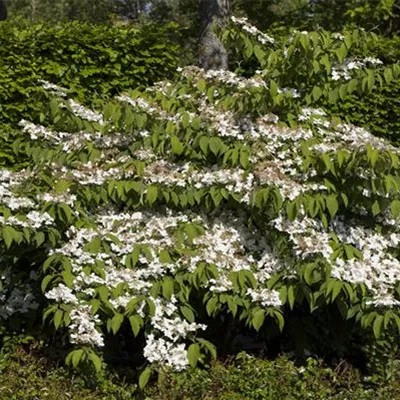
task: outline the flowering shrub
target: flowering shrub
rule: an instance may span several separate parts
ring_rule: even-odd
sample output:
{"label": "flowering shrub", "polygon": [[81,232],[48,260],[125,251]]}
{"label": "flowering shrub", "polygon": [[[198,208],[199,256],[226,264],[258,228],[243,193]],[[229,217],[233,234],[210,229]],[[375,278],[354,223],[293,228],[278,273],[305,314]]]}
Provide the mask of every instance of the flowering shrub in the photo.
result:
{"label": "flowering shrub", "polygon": [[[381,65],[379,60],[346,58],[355,37],[317,33],[297,33],[285,44],[249,30],[249,38],[236,29],[227,32],[235,40],[242,40],[260,62],[260,71],[249,79],[227,71],[208,71],[191,66],[180,71],[182,77],[174,82],[161,82],[143,91],[133,91],[119,95],[98,113],[68,99],[68,90],[42,81],[43,86],[53,97],[48,107],[40,113],[40,125],[22,119],[12,149],[27,158],[28,168],[1,171],[2,212],[2,285],[0,314],[4,320],[46,306],[43,317],[66,332],[74,348],[66,360],[74,366],[90,360],[99,370],[106,332],[115,334],[128,322],[134,335],[145,336],[143,354],[151,366],[144,370],[140,382],[143,387],[153,369],[168,365],[178,372],[216,354],[216,347],[205,338],[207,319],[231,314],[238,322],[258,330],[264,325],[284,326],[286,312],[306,302],[311,311],[336,304],[344,319],[353,319],[364,328],[372,327],[377,338],[383,330],[400,329],[399,303],[399,227],[400,205],[399,149],[362,128],[329,118],[323,109],[314,108],[321,97],[339,100],[343,91],[358,90],[367,93],[373,80],[397,79],[400,72],[398,65]],[[38,279],[45,297],[37,292]]]}

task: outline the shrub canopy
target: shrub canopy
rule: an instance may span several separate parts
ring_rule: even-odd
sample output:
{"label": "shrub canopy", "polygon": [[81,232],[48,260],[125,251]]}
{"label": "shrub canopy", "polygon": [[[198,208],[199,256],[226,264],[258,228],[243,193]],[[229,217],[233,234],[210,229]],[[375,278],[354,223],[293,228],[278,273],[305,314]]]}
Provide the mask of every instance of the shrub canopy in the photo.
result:
{"label": "shrub canopy", "polygon": [[[3,287],[0,314],[5,323],[16,324],[22,315],[37,318],[36,310],[44,310],[43,318],[65,334],[73,348],[66,360],[74,366],[89,361],[99,370],[101,352],[113,335],[136,335],[136,348],[154,368],[168,366],[179,371],[217,354],[207,329],[229,317],[235,324],[260,330],[274,326],[282,330],[290,310],[306,306],[311,312],[336,305],[343,319],[352,319],[379,337],[383,331],[396,332],[400,329],[399,302],[400,183],[399,148],[363,129],[330,116],[318,106],[345,101],[349,93],[368,95],[378,85],[383,87],[398,80],[400,71],[398,64],[386,64],[377,58],[359,56],[361,48],[376,37],[362,31],[330,32],[294,32],[280,41],[255,29],[242,19],[233,19],[234,24],[224,35],[248,59],[260,66],[249,79],[228,71],[204,71],[193,66],[182,69],[176,81],[162,81],[148,88],[119,94],[100,110],[90,110],[68,96],[75,92],[43,81],[42,85],[52,99],[39,113],[35,121],[20,120],[20,129],[10,134],[10,150],[26,164],[1,170],[2,203],[1,232]],[[152,372],[149,366],[140,377],[143,387]]]}

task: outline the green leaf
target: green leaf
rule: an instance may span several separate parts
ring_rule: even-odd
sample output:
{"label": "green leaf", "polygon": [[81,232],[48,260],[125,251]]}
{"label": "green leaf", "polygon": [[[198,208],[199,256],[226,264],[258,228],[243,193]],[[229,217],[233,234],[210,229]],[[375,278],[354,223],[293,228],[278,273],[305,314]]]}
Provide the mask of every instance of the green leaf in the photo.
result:
{"label": "green leaf", "polygon": [[192,309],[187,306],[184,305],[180,307],[180,310],[182,314],[187,320],[188,322],[193,323],[195,320],[195,316],[192,310]]}
{"label": "green leaf", "polygon": [[41,289],[43,293],[45,292],[48,285],[54,278],[54,276],[52,275],[46,275],[42,281],[41,285]]}
{"label": "green leaf", "polygon": [[183,153],[184,147],[177,136],[173,135],[171,135],[171,144],[172,152],[177,155],[181,155]]}
{"label": "green leaf", "polygon": [[102,361],[100,357],[95,353],[92,351],[90,351],[88,355],[88,359],[91,361],[94,366],[97,373],[99,373],[101,370],[102,365]]}
{"label": "green leaf", "polygon": [[322,91],[319,87],[315,86],[312,91],[312,94],[315,101],[317,101],[321,96],[323,92]]}
{"label": "green leaf", "polygon": [[209,353],[214,359],[217,357],[217,351],[215,345],[210,342],[207,340],[200,338],[199,337],[198,341]]}
{"label": "green leaf", "polygon": [[109,291],[108,287],[104,285],[97,288],[97,289],[100,298],[103,303],[108,303]]}
{"label": "green leaf", "polygon": [[43,232],[37,232],[35,236],[35,238],[36,246],[39,247],[45,242],[45,236]]}
{"label": "green leaf", "polygon": [[284,318],[281,312],[277,311],[275,311],[274,314],[274,316],[278,324],[279,329],[282,333],[285,323]]}
{"label": "green leaf", "polygon": [[13,228],[12,227],[7,225],[2,228],[2,233],[3,239],[5,243],[7,248],[10,248],[13,241],[16,241],[17,235],[17,231]]}
{"label": "green leaf", "polygon": [[199,81],[197,83],[197,88],[202,92],[204,92],[206,88],[206,81],[203,79],[199,79]]}
{"label": "green leaf", "polygon": [[336,214],[337,212],[339,207],[337,199],[337,197],[333,195],[326,198],[326,205],[328,209],[331,218],[333,218]]}
{"label": "green leaf", "polygon": [[207,310],[208,315],[212,316],[217,307],[218,301],[219,300],[215,297],[212,297],[207,303],[206,308],[206,312]]}
{"label": "green leaf", "polygon": [[172,263],[172,260],[170,254],[167,249],[162,249],[159,254],[159,261],[162,263],[167,264]]}
{"label": "green leaf", "polygon": [[199,144],[202,151],[205,155],[208,155],[209,141],[209,137],[205,136],[202,136],[199,141]]}
{"label": "green leaf", "polygon": [[212,153],[216,156],[219,154],[221,147],[222,143],[220,139],[216,137],[211,137],[209,141],[209,147]]}
{"label": "green leaf", "polygon": [[64,313],[62,310],[57,310],[55,314],[54,313],[54,318],[53,320],[55,328],[58,329],[61,325],[63,319]]}
{"label": "green leaf", "polygon": [[174,281],[172,278],[168,277],[166,278],[165,278],[163,283],[162,285],[162,289],[163,295],[166,299],[170,299],[172,296],[174,292]]}
{"label": "green leaf", "polygon": [[387,84],[390,84],[393,79],[392,69],[388,68],[384,70],[384,77]]}
{"label": "green leaf", "polygon": [[155,203],[158,197],[158,190],[157,186],[152,185],[148,187],[146,193],[147,201],[151,207],[154,203]]}
{"label": "green leaf", "polygon": [[77,368],[81,360],[84,353],[85,352],[81,349],[77,349],[79,350],[75,350],[72,352],[72,356],[71,358],[72,364],[74,368]]}
{"label": "green leaf", "polygon": [[141,316],[137,315],[134,315],[129,317],[129,321],[131,325],[132,331],[133,332],[135,337],[139,334],[140,330],[143,325],[143,319]]}
{"label": "green leaf", "polygon": [[264,322],[265,318],[265,314],[264,310],[260,309],[258,309],[253,313],[252,318],[252,324],[254,328],[258,331],[260,329]]}
{"label": "green leaf", "polygon": [[195,368],[200,357],[200,346],[196,343],[194,343],[190,345],[187,352],[187,356],[189,363],[192,368]]}
{"label": "green leaf", "polygon": [[140,374],[139,381],[139,387],[140,389],[144,389],[148,382],[150,378],[152,373],[152,369],[150,367],[146,367],[142,373]]}
{"label": "green leaf", "polygon": [[114,334],[116,334],[120,328],[124,319],[124,315],[119,313],[118,313],[114,315],[111,321],[111,328]]}
{"label": "green leaf", "polygon": [[291,310],[293,310],[295,302],[295,292],[293,284],[288,287],[288,291],[287,293],[289,305]]}
{"label": "green leaf", "polygon": [[237,303],[230,297],[228,297],[227,304],[228,302],[228,307],[231,312],[233,316],[234,317],[235,317],[237,313],[238,307]]}
{"label": "green leaf", "polygon": [[396,199],[397,200],[393,200],[391,204],[391,212],[394,218],[397,219],[400,214],[400,201]]}
{"label": "green leaf", "polygon": [[371,209],[373,216],[375,216],[380,213],[381,210],[379,202],[376,199],[373,204]]}
{"label": "green leaf", "polygon": [[382,315],[377,315],[374,321],[373,326],[373,330],[375,338],[379,338],[381,334],[381,329],[384,318]]}

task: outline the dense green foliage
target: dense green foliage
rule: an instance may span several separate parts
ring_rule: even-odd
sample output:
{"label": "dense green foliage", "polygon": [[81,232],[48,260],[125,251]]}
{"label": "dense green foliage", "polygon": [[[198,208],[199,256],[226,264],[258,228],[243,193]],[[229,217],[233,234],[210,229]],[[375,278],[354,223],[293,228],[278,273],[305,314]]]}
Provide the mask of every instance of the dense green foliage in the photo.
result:
{"label": "dense green foliage", "polygon": [[140,28],[132,26],[122,27],[98,26],[82,23],[68,23],[55,26],[35,25],[31,26],[12,20],[0,25],[0,40],[2,44],[0,50],[0,123],[16,124],[21,118],[35,118],[42,103],[36,94],[43,92],[38,86],[38,79],[48,80],[53,83],[70,88],[72,96],[82,103],[91,104],[94,99],[108,98],[130,88],[145,87],[163,78],[174,76],[179,62],[177,40],[182,31],[175,25],[159,26],[146,25]]}
{"label": "dense green foliage", "polygon": [[[146,359],[152,364],[141,374],[140,385],[144,386],[155,370],[162,372],[165,364],[179,370],[192,367],[236,346],[245,348],[247,339],[272,349],[274,340],[286,326],[292,333],[292,345],[300,360],[309,350],[329,355],[322,347],[311,347],[306,333],[333,315],[333,324],[321,324],[323,328],[343,323],[372,333],[381,340],[399,333],[400,325],[397,270],[399,234],[396,220],[400,214],[399,149],[361,129],[329,118],[323,111],[313,107],[345,101],[349,92],[368,96],[377,85],[387,85],[399,78],[400,66],[358,56],[377,37],[359,30],[347,31],[338,36],[327,32],[294,32],[277,40],[248,27],[245,21],[235,20],[239,28],[232,27],[224,36],[243,57],[259,64],[255,75],[247,79],[231,73],[186,68],[175,82],[162,82],[144,90],[131,91],[106,104],[100,113],[86,109],[67,97],[77,92],[73,86],[70,91],[45,84],[51,100],[33,119],[40,125],[21,120],[21,129],[14,132],[11,149],[27,167],[18,171],[3,170],[2,267],[5,281],[1,312],[5,328],[26,327],[43,316],[72,347],[66,362],[77,368],[88,363],[100,372],[102,358],[109,362],[122,353],[139,366]],[[395,352],[395,344],[388,340],[381,361]],[[345,341],[337,345],[330,346],[348,353],[355,350]],[[294,329],[296,318],[305,331]],[[220,337],[221,322],[228,334]],[[325,330],[327,340],[332,332]]]}
{"label": "dense green foliage", "polygon": [[[387,72],[380,76],[375,76],[370,78],[369,88],[366,87],[366,79],[364,84],[366,90],[358,90],[354,82],[348,77],[348,82],[342,80],[334,81],[329,83],[325,82],[326,94],[322,95],[323,89],[314,89],[314,84],[322,77],[318,66],[311,65],[316,55],[322,60],[327,54],[331,61],[331,55],[323,52],[319,48],[316,52],[311,44],[308,51],[304,50],[286,61],[294,69],[301,63],[301,57],[305,56],[310,62],[309,69],[314,69],[309,78],[301,75],[295,87],[310,85],[315,91],[312,99],[309,97],[305,98],[307,104],[323,107],[330,115],[366,128],[375,135],[386,138],[397,144],[400,139],[400,125],[397,117],[400,112],[399,93],[399,79]],[[344,57],[348,61],[370,57],[376,58],[382,61],[383,65],[397,65],[400,58],[399,50],[400,46],[399,39],[395,37],[390,39],[356,30],[355,42],[351,44],[351,39],[347,39],[346,43],[331,47],[331,43],[325,42],[332,53],[336,51],[337,60],[329,66],[331,73]],[[239,56],[234,56],[238,48],[232,49],[231,66],[237,73],[248,76],[255,72],[260,66],[260,62],[255,55],[254,51],[259,52],[259,45],[254,49],[242,36]],[[268,34],[273,37],[279,37],[284,41],[291,37],[291,31],[282,27],[268,30]],[[276,70],[285,68],[276,63]],[[244,60],[240,58],[243,54],[247,55]],[[308,46],[305,41],[303,45]],[[339,57],[339,52],[343,53]]]}
{"label": "dense green foliage", "polygon": [[343,361],[333,370],[320,361],[309,358],[305,366],[299,367],[287,358],[282,356],[273,361],[267,361],[248,356],[242,353],[235,358],[227,359],[223,362],[214,362],[205,368],[178,374],[168,370],[156,380],[151,381],[145,391],[139,391],[131,377],[126,376],[129,369],[125,368],[125,376],[113,371],[106,371],[98,381],[84,381],[81,377],[66,370],[49,357],[50,350],[45,351],[36,345],[24,346],[19,345],[10,352],[4,352],[0,357],[0,400],[57,400],[143,400],[279,400],[283,399],[300,400],[309,398],[317,400],[395,400],[400,398],[400,388],[396,380],[389,384],[381,382],[373,384],[364,382],[359,372]]}
{"label": "dense green foliage", "polygon": [[[400,327],[400,161],[397,93],[400,82],[397,39],[387,39],[354,27],[341,32],[277,29],[263,33],[243,19],[236,19],[223,34],[235,71],[204,71],[192,66],[177,71],[180,36],[182,31],[175,26],[112,27],[73,23],[53,26],[1,24],[0,35],[4,40],[0,55],[1,188],[0,217],[0,313],[2,333],[37,334],[41,321],[45,338],[55,334],[67,364],[93,378],[102,376],[106,364],[126,362],[141,371],[139,387],[158,379],[157,389],[149,389],[150,398],[195,398],[211,391],[213,398],[304,398],[312,393],[315,398],[396,398],[398,387],[387,386],[376,393],[365,391],[355,373],[345,388],[339,375],[310,361],[304,372],[282,358],[274,364],[245,357],[226,368],[211,359],[252,347],[272,357],[281,351],[294,351],[298,362],[304,362],[311,352],[333,363],[345,358],[390,380],[395,379]],[[48,377],[50,387],[58,380],[57,374]],[[210,370],[194,368],[211,363]],[[260,379],[271,383],[260,389]],[[371,134],[391,139],[392,144]]]}

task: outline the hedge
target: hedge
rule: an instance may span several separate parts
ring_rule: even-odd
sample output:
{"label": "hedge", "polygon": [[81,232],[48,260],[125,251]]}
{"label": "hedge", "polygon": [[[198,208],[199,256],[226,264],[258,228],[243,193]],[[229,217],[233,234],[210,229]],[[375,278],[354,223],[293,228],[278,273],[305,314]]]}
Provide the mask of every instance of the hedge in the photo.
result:
{"label": "hedge", "polygon": [[25,118],[32,118],[40,108],[40,103],[35,95],[42,90],[38,86],[38,80],[43,79],[71,89],[71,95],[83,104],[90,104],[94,99],[108,98],[130,88],[139,87],[143,88],[161,79],[174,77],[179,61],[179,47],[176,42],[182,31],[175,23],[164,26],[147,25],[139,28],[131,25],[119,27],[100,25],[93,25],[76,22],[48,26],[40,24],[32,25],[16,20],[11,20],[0,25],[0,40],[2,44],[0,50],[0,123],[16,124],[23,114]]}

